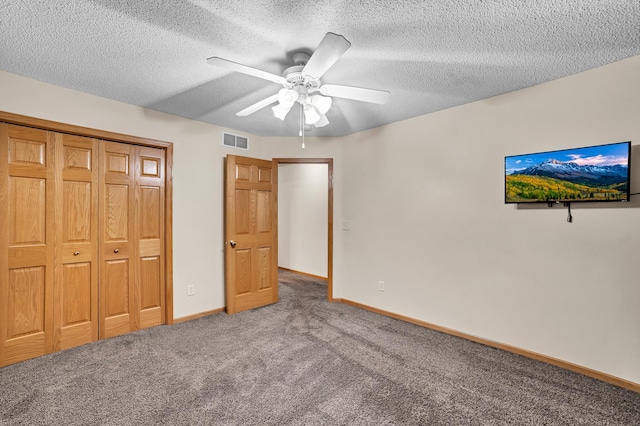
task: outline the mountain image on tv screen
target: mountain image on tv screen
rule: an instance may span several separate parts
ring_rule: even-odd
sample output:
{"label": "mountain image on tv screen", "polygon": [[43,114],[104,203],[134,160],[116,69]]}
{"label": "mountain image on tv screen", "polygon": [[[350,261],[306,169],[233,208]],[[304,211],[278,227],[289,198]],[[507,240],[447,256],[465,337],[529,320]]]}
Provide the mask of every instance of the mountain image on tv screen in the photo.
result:
{"label": "mountain image on tv screen", "polygon": [[613,201],[627,201],[629,197],[629,172],[630,142],[621,143],[505,157],[505,203],[545,202]]}

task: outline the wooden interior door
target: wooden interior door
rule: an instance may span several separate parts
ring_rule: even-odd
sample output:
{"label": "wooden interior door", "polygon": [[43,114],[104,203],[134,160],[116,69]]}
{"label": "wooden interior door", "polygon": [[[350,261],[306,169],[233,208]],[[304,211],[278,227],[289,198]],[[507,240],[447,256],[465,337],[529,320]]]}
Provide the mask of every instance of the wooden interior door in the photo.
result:
{"label": "wooden interior door", "polygon": [[57,180],[61,185],[57,199],[56,215],[59,219],[56,225],[57,238],[56,275],[54,294],[54,350],[64,349],[95,341],[98,337],[98,155],[98,141],[94,139],[64,134],[56,134],[56,166]]}
{"label": "wooden interior door", "polygon": [[225,202],[225,286],[227,313],[231,314],[273,303],[278,302],[277,237],[277,202],[276,198],[277,170],[271,161],[228,155],[226,159]]}
{"label": "wooden interior door", "polygon": [[99,331],[99,338],[107,338],[130,332],[137,329],[136,318],[136,304],[134,286],[136,277],[134,233],[135,219],[135,201],[134,146],[125,144],[103,141],[100,150],[100,201],[99,218],[100,266],[99,313],[100,322]]}
{"label": "wooden interior door", "polygon": [[55,224],[53,211],[55,204],[55,145],[53,132],[0,123],[0,367],[51,352],[53,331],[53,305]]}
{"label": "wooden interior door", "polygon": [[165,284],[164,251],[165,171],[165,151],[161,149],[141,147],[136,149],[136,221],[137,263],[138,278],[136,287],[139,291],[138,303],[139,328],[147,328],[165,323]]}

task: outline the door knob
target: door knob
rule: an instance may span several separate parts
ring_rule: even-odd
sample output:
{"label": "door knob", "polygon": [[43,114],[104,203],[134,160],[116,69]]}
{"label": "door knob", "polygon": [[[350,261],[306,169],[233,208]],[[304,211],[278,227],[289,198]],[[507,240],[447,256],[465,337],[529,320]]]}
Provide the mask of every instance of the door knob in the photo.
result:
{"label": "door knob", "polygon": [[119,249],[114,249],[114,253],[118,253],[119,251]]}
{"label": "door knob", "polygon": [[81,253],[78,251],[76,251],[73,253],[75,257],[76,256],[77,256]]}
{"label": "door knob", "polygon": [[231,240],[229,243],[232,248],[235,248],[237,244],[234,240]]}

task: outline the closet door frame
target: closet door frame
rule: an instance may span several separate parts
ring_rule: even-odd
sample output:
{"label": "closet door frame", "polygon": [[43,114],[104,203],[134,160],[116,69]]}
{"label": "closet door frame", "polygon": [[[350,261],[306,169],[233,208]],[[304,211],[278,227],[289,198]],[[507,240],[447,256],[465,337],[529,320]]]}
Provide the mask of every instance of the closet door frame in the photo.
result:
{"label": "closet door frame", "polygon": [[165,305],[165,320],[167,325],[174,324],[173,305],[173,273],[172,232],[173,228],[172,219],[172,177],[173,155],[173,143],[164,141],[133,136],[101,130],[78,126],[0,111],[0,122],[30,127],[57,132],[140,146],[157,148],[165,150],[165,189],[164,220],[165,226],[164,245]]}

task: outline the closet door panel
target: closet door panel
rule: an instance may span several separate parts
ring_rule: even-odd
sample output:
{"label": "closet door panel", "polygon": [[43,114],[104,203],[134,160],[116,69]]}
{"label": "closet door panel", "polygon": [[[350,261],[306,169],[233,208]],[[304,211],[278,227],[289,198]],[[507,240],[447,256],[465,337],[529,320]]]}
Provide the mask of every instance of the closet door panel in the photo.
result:
{"label": "closet door panel", "polygon": [[104,331],[101,337],[106,338],[115,336],[133,331],[132,322],[132,315],[130,307],[131,282],[129,273],[130,267],[130,262],[126,259],[115,259],[104,261],[102,274],[103,278],[102,284],[102,313],[104,320],[101,325]]}
{"label": "closet door panel", "polygon": [[136,310],[135,278],[136,274],[135,249],[135,178],[134,171],[135,147],[125,144],[103,141],[101,145],[100,165],[100,231],[100,293],[99,297],[100,311],[100,338],[106,338],[130,332],[139,328]]}
{"label": "closet door panel", "polygon": [[59,179],[62,183],[57,214],[60,219],[57,229],[60,243],[56,277],[55,298],[56,350],[64,349],[97,340],[98,336],[98,170],[98,140],[78,136],[58,134],[56,137],[58,148]]}
{"label": "closet door panel", "polygon": [[46,342],[45,325],[45,302],[46,268],[42,266],[26,268],[14,268],[9,270],[7,296],[8,296],[6,313],[7,317],[5,337],[5,365],[38,356],[47,352],[45,346]]}
{"label": "closet door panel", "polygon": [[54,249],[55,235],[54,209],[55,203],[55,145],[51,132],[0,123],[0,314],[0,366],[6,365],[48,353],[52,350],[53,322]]}
{"label": "closet door panel", "polygon": [[145,328],[165,323],[165,316],[164,302],[165,298],[164,257],[164,221],[165,201],[164,190],[165,174],[164,170],[165,158],[165,150],[142,147],[138,149],[136,173],[136,187],[137,197],[136,222],[138,263],[137,268],[139,272],[139,305],[140,327]]}
{"label": "closet door panel", "polygon": [[145,328],[163,324],[162,313],[162,293],[159,287],[161,274],[160,259],[159,255],[152,257],[140,257],[140,294],[141,292],[140,318],[141,328]]}
{"label": "closet door panel", "polygon": [[93,307],[97,301],[92,295],[92,276],[95,272],[91,262],[74,262],[64,264],[62,268],[62,281],[58,284],[59,291],[57,295],[61,303],[55,307],[59,314],[57,318],[60,332],[59,342],[56,349],[64,349],[97,340],[97,320],[93,318],[97,310]]}

